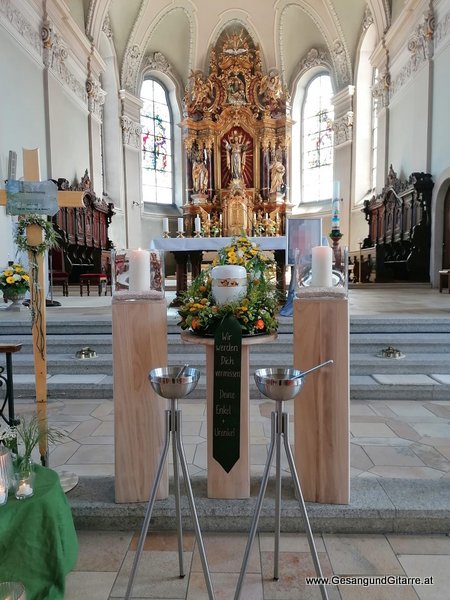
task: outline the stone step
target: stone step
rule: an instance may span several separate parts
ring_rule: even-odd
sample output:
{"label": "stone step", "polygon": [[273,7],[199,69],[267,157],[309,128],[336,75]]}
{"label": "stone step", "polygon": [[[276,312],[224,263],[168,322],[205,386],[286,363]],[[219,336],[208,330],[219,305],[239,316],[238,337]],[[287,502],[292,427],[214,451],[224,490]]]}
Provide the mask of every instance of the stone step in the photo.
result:
{"label": "stone step", "polygon": [[[411,354],[441,354],[448,353],[450,362],[450,336],[446,333],[431,333],[427,335],[414,333],[396,333],[376,334],[350,333],[350,350],[352,354],[365,354],[376,357],[381,351],[389,346],[393,346],[407,356]],[[74,354],[82,347],[89,346],[99,354],[112,354],[112,338],[111,334],[76,333],[78,334],[48,334],[47,339],[47,354]],[[275,341],[265,344],[258,344],[252,350],[252,354],[269,353],[287,353],[292,354],[293,338],[292,333],[280,333]],[[23,333],[14,335],[0,335],[0,342],[5,343],[23,343],[21,354],[32,354],[32,336]],[[196,347],[180,340],[179,332],[174,334],[168,334],[168,348],[170,354],[182,354],[189,353]]]}
{"label": "stone step", "polygon": [[[421,373],[425,374],[436,373],[450,373],[450,362],[448,354],[423,354],[417,353],[406,356],[402,359],[393,359],[381,358],[364,353],[350,353],[350,374],[355,375],[370,375],[374,372],[396,374]],[[106,353],[90,359],[77,359],[74,354],[48,354],[47,361],[47,371],[49,375],[60,374],[66,374],[99,373],[113,375],[112,353]],[[250,352],[250,367],[254,369],[268,367],[293,367],[293,362],[292,347],[290,351],[278,352]],[[169,365],[186,364],[204,370],[205,357],[203,352],[188,352],[188,348],[184,348],[184,352],[169,353],[168,360]],[[32,353],[19,353],[14,356],[14,374],[31,374],[35,371]],[[314,365],[304,365],[304,369]]]}
{"label": "stone step", "polygon": [[[371,316],[350,316],[350,333],[374,334],[387,333],[393,334],[398,333],[450,333],[450,315],[428,316],[420,316],[420,318],[414,318],[408,315],[402,316],[395,315]],[[47,311],[47,334],[63,335],[80,334],[103,334],[110,335],[112,331],[111,317],[107,315],[91,317],[87,314],[76,318],[71,316],[66,319],[61,316]],[[0,321],[0,337],[7,335],[16,336],[24,334],[31,335],[31,319],[26,313],[23,318]],[[291,317],[279,317],[279,333],[293,333],[293,321]],[[178,317],[170,313],[168,320],[168,332],[180,334],[180,329],[177,325]]]}
{"label": "stone step", "polygon": [[[450,526],[450,499],[448,493],[448,481],[405,480],[382,478],[367,479],[355,477],[351,479],[350,505],[307,503],[307,511],[314,533],[384,533],[425,534],[438,533],[447,534]],[[144,502],[119,504],[115,502],[114,477],[81,477],[78,485],[67,494],[77,529],[101,530],[135,530],[140,528],[145,514],[146,506]],[[261,481],[256,477],[251,478],[251,499],[220,500],[207,498],[205,478],[192,476],[191,480],[198,515],[203,531],[223,531],[225,523],[227,531],[248,532],[255,509],[255,504]],[[304,532],[304,521],[289,478],[282,477],[281,532]],[[151,531],[173,530],[177,527],[173,492],[170,488],[171,495],[166,499],[156,501],[152,512]],[[257,530],[274,533],[275,492],[274,477],[270,476]],[[184,529],[192,530],[193,526],[186,497],[182,486],[181,508]]]}

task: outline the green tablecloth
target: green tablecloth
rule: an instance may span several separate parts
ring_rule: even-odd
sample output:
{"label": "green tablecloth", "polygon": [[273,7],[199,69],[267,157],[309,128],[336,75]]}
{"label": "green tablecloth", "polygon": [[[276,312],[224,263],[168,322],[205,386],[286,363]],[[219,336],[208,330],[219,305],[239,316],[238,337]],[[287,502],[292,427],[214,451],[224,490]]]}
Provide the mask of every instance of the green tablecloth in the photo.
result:
{"label": "green tablecloth", "polygon": [[27,600],[59,600],[64,598],[65,577],[75,565],[78,549],[78,544],[70,507],[60,485],[58,474],[47,468],[36,466],[35,492],[33,497],[18,502],[11,492],[6,505],[0,507],[0,580],[8,580],[21,581],[26,587]]}

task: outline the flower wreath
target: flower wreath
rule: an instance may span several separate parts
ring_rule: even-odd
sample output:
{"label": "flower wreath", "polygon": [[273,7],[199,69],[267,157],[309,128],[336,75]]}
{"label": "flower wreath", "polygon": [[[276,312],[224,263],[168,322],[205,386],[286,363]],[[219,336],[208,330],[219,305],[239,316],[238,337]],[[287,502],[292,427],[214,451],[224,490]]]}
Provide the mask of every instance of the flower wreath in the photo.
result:
{"label": "flower wreath", "polygon": [[[14,240],[19,249],[25,251],[38,255],[43,254],[48,250],[58,245],[58,235],[53,226],[53,223],[44,218],[37,215],[27,215],[29,216],[19,218],[15,235]],[[44,241],[37,245],[30,245],[27,240],[26,227],[33,224],[38,225],[44,230]]]}
{"label": "flower wreath", "polygon": [[277,293],[270,276],[270,269],[272,262],[268,260],[258,246],[243,236],[233,239],[230,245],[220,250],[214,264],[238,264],[246,268],[248,275],[247,296],[237,301],[219,306],[216,302],[212,293],[211,284],[211,274],[209,270],[202,271],[192,283],[188,290],[182,294],[182,303],[178,310],[181,320],[178,324],[183,329],[189,329],[196,333],[204,335],[213,334],[224,318],[230,314],[234,315],[240,324],[244,335],[268,334],[277,331],[278,323],[275,315],[278,309],[278,302]]}

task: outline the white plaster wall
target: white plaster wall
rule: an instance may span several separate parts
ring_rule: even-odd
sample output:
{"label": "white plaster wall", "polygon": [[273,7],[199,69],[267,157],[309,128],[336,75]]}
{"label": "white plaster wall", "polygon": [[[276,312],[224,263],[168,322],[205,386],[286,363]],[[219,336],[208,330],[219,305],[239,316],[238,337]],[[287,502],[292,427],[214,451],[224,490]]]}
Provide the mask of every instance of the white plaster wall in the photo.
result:
{"label": "white plaster wall", "polygon": [[449,68],[450,62],[450,45],[435,57],[434,64],[434,84],[432,104],[433,118],[432,126],[431,172],[435,180],[449,166],[450,158],[450,112],[449,108],[450,88]]}
{"label": "white plaster wall", "polygon": [[428,147],[427,140],[428,88],[428,73],[427,68],[423,68],[417,73],[415,78],[403,87],[392,100],[389,107],[389,132],[388,163],[391,164],[399,177],[407,177],[414,171],[427,171],[427,151]]}
{"label": "white plaster wall", "polygon": [[[22,148],[40,148],[40,162],[42,179],[47,177],[47,168],[42,70],[37,62],[20,46],[13,39],[0,25],[0,79],[2,83],[0,121],[0,178],[1,184],[7,178],[8,158],[9,149],[17,152],[17,178],[21,177],[23,172],[22,159]],[[0,207],[0,266],[6,263],[9,255],[13,259],[14,251],[12,240],[12,232],[11,217],[6,215],[4,207]]]}
{"label": "white plaster wall", "polygon": [[83,177],[85,170],[89,168],[88,112],[86,108],[82,107],[80,103],[74,101],[61,84],[50,74],[49,79],[49,102],[52,178],[65,177],[71,184],[74,179],[79,181]]}

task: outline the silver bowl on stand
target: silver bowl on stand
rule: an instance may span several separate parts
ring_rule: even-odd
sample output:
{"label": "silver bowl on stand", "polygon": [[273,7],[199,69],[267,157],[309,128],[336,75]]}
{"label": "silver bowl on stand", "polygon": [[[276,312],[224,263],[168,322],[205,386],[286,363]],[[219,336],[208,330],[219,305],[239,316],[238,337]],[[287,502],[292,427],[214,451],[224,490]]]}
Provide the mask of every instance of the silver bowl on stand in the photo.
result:
{"label": "silver bowl on stand", "polygon": [[156,368],[151,370],[148,376],[150,383],[156,394],[170,401],[170,409],[166,410],[165,417],[166,426],[164,447],[162,452],[155,480],[150,495],[142,529],[128,583],[125,599],[130,600],[138,566],[143,550],[150,522],[157,491],[167,457],[171,438],[172,436],[173,464],[173,479],[177,528],[178,553],[179,565],[179,577],[184,578],[182,520],[180,501],[179,458],[181,466],[194,527],[195,534],[207,588],[209,600],[214,600],[215,598],[193,495],[184,448],[181,437],[181,412],[178,408],[178,400],[186,397],[195,389],[200,377],[200,371],[187,365]]}
{"label": "silver bowl on stand", "polygon": [[[241,568],[235,593],[234,600],[239,600],[250,554],[251,549],[256,533],[275,448],[276,450],[275,529],[274,558],[274,581],[279,580],[279,554],[281,511],[281,441],[283,440],[286,454],[292,478],[299,502],[304,521],[309,546],[317,577],[322,579],[322,573],[315,544],[306,509],[289,441],[289,415],[283,411],[283,401],[292,400],[299,393],[303,385],[305,376],[327,365],[332,364],[333,360],[329,360],[303,372],[293,368],[269,368],[257,370],[254,375],[255,382],[259,390],[263,395],[277,403],[277,410],[271,413],[271,439],[258,497]],[[319,584],[322,600],[329,600],[325,584]]]}

